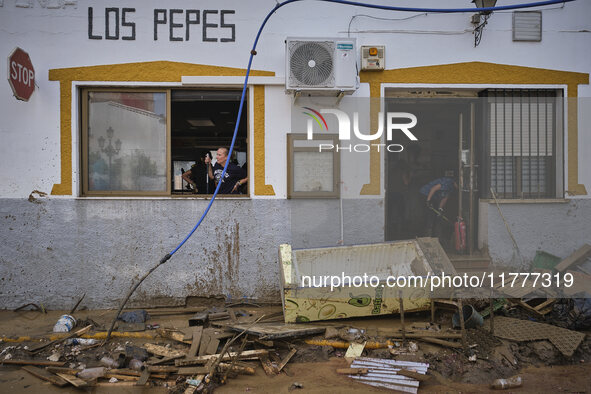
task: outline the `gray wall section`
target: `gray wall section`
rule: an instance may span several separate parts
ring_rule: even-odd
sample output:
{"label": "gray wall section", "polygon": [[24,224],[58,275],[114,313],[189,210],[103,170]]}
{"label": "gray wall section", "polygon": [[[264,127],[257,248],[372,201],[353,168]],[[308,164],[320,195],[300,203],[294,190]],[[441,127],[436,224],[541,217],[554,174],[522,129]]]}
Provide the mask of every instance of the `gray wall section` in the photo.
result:
{"label": "gray wall section", "polygon": [[[500,204],[501,210],[515,238],[527,268],[533,260],[538,249],[563,258],[568,256],[585,243],[591,243],[591,199],[573,199],[563,203],[514,203]],[[491,203],[488,207],[488,242],[489,252],[493,263],[499,266],[520,267],[520,262],[508,232],[495,204]]]}
{"label": "gray wall section", "polygon": [[[203,212],[209,201],[193,199],[62,199],[43,198],[32,202],[22,199],[0,199],[0,206],[0,308],[14,308],[30,302],[41,304],[50,309],[69,309],[84,292],[84,305],[90,308],[116,307],[135,282],[169,252],[187,235]],[[281,243],[291,243],[296,247],[334,246],[340,238],[340,200],[287,200],[265,199],[221,200],[216,201],[202,225],[182,248],[165,264],[152,273],[136,291],[128,305],[147,306],[182,304],[187,296],[223,295],[235,299],[244,297],[269,302],[280,302],[279,286],[278,247]],[[381,200],[343,200],[345,244],[377,242],[383,241],[383,210]]]}

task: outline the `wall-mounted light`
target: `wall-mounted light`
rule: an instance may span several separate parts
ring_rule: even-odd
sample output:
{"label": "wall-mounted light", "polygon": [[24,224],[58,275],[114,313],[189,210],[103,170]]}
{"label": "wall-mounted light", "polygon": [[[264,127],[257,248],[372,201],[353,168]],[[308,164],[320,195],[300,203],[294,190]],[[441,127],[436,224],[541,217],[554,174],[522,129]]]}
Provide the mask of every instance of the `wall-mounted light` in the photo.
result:
{"label": "wall-mounted light", "polygon": [[[481,11],[471,17],[471,21],[475,26],[474,30],[475,40],[475,47],[479,45],[482,37],[482,32],[492,12],[493,11]],[[472,4],[473,2],[477,8],[493,8],[496,4],[496,0],[472,0]]]}

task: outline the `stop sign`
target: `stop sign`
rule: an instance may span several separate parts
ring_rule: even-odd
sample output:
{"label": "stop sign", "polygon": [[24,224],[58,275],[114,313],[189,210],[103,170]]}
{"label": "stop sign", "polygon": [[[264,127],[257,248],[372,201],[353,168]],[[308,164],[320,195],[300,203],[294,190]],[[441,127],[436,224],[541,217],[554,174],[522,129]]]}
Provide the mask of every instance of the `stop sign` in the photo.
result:
{"label": "stop sign", "polygon": [[8,80],[15,97],[20,100],[28,101],[32,94],[35,88],[35,72],[30,58],[27,52],[17,47],[10,55],[8,58]]}

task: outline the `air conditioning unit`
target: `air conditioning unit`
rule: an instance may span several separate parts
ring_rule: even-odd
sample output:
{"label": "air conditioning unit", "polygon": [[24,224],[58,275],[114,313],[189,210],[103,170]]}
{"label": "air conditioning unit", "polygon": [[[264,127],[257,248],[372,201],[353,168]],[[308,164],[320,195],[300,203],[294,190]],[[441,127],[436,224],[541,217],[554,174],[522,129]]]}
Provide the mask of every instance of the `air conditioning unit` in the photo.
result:
{"label": "air conditioning unit", "polygon": [[359,86],[357,62],[356,39],[352,38],[328,38],[324,39],[310,38],[286,38],[286,89],[288,93],[300,92],[315,95],[333,95],[352,94]]}

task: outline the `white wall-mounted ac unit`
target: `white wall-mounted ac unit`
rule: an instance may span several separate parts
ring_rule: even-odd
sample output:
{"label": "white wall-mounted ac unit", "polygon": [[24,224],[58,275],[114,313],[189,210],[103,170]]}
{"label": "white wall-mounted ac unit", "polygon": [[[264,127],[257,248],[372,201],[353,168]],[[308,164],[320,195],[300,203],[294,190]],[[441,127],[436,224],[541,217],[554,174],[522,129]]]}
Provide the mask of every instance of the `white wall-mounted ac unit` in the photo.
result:
{"label": "white wall-mounted ac unit", "polygon": [[317,95],[327,95],[352,94],[359,86],[357,63],[356,38],[286,38],[286,89],[287,93],[299,92]]}

